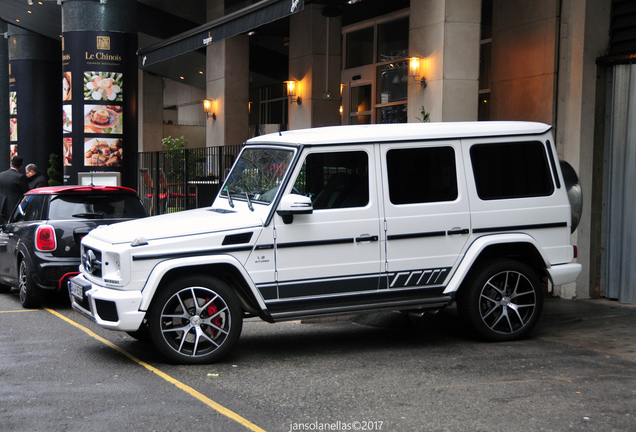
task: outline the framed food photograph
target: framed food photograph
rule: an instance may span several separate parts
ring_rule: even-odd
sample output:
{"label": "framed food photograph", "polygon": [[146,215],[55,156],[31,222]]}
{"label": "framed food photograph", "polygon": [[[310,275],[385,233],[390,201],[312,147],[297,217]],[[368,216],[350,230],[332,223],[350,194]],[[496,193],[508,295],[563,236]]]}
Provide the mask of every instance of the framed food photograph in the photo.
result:
{"label": "framed food photograph", "polygon": [[116,72],[92,71],[86,71],[84,74],[84,100],[91,101],[116,102],[121,102],[123,99],[122,89],[123,91],[123,74]]}
{"label": "framed food photograph", "polygon": [[122,140],[119,138],[86,138],[84,144],[84,166],[99,167],[120,167],[122,164],[123,151],[122,146]]}
{"label": "framed food photograph", "polygon": [[114,105],[84,105],[84,133],[109,134],[123,134],[122,115],[122,107]]}
{"label": "framed food photograph", "polygon": [[62,79],[62,87],[63,101],[71,101],[72,99],[72,72],[63,72]]}
{"label": "framed food photograph", "polygon": [[13,91],[10,91],[9,94],[10,98],[9,99],[9,115],[17,115],[17,92]]}
{"label": "framed food photograph", "polygon": [[63,105],[62,110],[62,129],[64,134],[73,132],[72,131],[72,105]]}
{"label": "framed food photograph", "polygon": [[63,138],[63,165],[66,166],[72,166],[73,154],[72,143],[73,145],[73,139],[70,137],[67,137]]}

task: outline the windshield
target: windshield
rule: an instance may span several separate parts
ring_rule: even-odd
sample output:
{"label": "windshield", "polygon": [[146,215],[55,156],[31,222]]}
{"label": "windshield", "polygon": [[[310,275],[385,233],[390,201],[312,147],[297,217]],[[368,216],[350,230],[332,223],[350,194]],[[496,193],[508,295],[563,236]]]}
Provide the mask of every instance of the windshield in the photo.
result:
{"label": "windshield", "polygon": [[228,177],[221,195],[225,196],[229,195],[231,199],[235,198],[264,203],[271,203],[275,196],[279,186],[287,171],[294,152],[288,149],[258,148],[249,148],[243,151],[233,170]]}

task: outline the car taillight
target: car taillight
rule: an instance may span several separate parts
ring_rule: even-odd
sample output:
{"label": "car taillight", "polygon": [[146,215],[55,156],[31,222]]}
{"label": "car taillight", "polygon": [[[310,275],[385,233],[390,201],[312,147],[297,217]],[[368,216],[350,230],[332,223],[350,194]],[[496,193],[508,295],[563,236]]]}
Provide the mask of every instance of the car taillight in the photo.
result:
{"label": "car taillight", "polygon": [[52,251],[56,249],[56,239],[55,232],[53,227],[49,225],[42,225],[38,227],[35,236],[35,246],[38,251]]}
{"label": "car taillight", "polygon": [[573,252],[574,258],[577,258],[578,256],[578,248],[577,246],[573,246]]}

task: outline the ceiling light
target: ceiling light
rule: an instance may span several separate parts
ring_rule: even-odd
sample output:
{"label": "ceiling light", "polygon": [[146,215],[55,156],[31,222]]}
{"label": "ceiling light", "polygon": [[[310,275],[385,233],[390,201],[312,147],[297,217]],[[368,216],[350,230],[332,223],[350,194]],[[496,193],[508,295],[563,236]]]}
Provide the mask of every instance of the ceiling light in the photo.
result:
{"label": "ceiling light", "polygon": [[33,1],[31,0],[27,0],[27,4],[29,5],[33,5]]}

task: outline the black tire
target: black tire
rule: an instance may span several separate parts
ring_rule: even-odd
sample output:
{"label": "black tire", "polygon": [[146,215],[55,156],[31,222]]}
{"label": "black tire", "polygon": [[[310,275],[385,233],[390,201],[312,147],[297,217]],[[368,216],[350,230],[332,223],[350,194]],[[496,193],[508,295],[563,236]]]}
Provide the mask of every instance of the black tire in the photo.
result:
{"label": "black tire", "polygon": [[458,311],[463,319],[480,335],[489,341],[507,341],[520,339],[529,333],[536,324],[541,314],[543,303],[543,293],[538,276],[527,265],[511,259],[497,259],[475,271],[466,282],[458,294],[457,303]]}
{"label": "black tire", "polygon": [[18,278],[18,291],[19,299],[23,307],[28,309],[39,308],[41,304],[41,299],[40,294],[35,285],[31,276],[32,271],[25,258],[19,263]]}
{"label": "black tire", "polygon": [[151,342],[150,332],[146,323],[145,323],[141,325],[141,327],[136,331],[132,331],[126,332],[128,335],[141,342]]}
{"label": "black tire", "polygon": [[242,328],[242,310],[236,295],[229,286],[217,278],[200,276],[191,276],[175,281],[156,294],[149,310],[148,326],[152,342],[171,361],[181,364],[203,364],[216,362],[229,353],[239,338]]}

